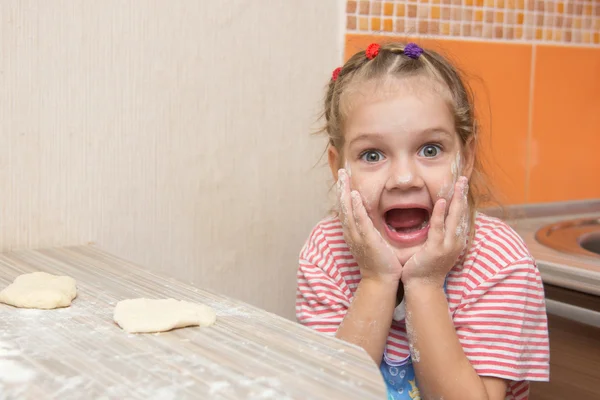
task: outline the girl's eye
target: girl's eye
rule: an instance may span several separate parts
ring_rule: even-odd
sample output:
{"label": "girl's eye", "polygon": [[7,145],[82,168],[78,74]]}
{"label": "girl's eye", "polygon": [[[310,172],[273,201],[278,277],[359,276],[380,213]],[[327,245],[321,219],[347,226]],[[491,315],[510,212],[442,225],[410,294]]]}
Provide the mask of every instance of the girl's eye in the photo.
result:
{"label": "girl's eye", "polygon": [[383,155],[380,152],[372,150],[370,150],[361,154],[361,159],[369,163],[375,163],[380,161],[383,159]]}
{"label": "girl's eye", "polygon": [[425,145],[421,150],[419,154],[421,156],[429,158],[436,157],[441,151],[440,147],[436,145]]}

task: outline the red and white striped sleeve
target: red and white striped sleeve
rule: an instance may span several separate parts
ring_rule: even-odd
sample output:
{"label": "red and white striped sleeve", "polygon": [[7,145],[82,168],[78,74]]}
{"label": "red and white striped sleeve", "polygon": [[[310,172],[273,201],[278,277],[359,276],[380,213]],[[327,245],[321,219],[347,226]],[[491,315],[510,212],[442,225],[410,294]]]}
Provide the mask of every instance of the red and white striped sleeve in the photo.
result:
{"label": "red and white striped sleeve", "polygon": [[300,323],[323,333],[334,335],[346,314],[350,304],[350,293],[347,286],[338,270],[333,254],[327,240],[327,236],[319,224],[313,231],[300,253],[299,266],[297,276],[296,317]]}
{"label": "red and white striped sleeve", "polygon": [[479,376],[491,376],[514,381],[547,381],[549,377],[549,343],[543,284],[534,260],[530,256],[526,256],[492,272],[484,262],[475,262],[472,269],[477,270],[481,279],[468,292],[457,309],[453,318],[457,333],[465,353]]}

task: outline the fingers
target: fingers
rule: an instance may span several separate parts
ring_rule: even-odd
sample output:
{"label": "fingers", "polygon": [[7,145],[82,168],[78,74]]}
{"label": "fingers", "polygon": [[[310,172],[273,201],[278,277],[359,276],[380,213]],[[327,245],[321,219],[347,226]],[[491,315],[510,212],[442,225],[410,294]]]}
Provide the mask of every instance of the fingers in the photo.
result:
{"label": "fingers", "polygon": [[350,202],[348,185],[345,172],[342,168],[338,172],[337,191],[338,205],[340,214],[340,218],[343,224],[346,225],[348,224],[348,220],[351,208],[350,207],[351,203]]}
{"label": "fingers", "polygon": [[356,225],[358,231],[361,236],[370,240],[374,240],[379,238],[373,236],[375,229],[372,221],[367,212],[362,199],[358,191],[353,190],[351,194],[353,210],[353,215]]}
{"label": "fingers", "polygon": [[359,192],[355,190],[350,190],[349,176],[345,170],[341,169],[338,173],[338,197],[340,208],[340,219],[344,227],[345,234],[351,243],[355,245],[359,243],[375,243],[382,239],[375,227],[366,209],[365,204]]}
{"label": "fingers", "polygon": [[359,234],[364,237],[366,230],[362,227],[365,223],[365,218],[364,207],[361,200],[360,195],[357,191],[353,190],[351,194],[352,211],[356,226]]}
{"label": "fingers", "polygon": [[452,242],[456,242],[456,238],[462,239],[466,236],[468,229],[468,179],[462,175],[457,182],[455,188],[455,192],[452,198],[447,218],[445,223],[446,233],[445,237]]}
{"label": "fingers", "polygon": [[350,241],[356,241],[358,237],[356,230],[356,224],[353,213],[352,202],[350,191],[349,177],[344,169],[340,169],[338,172],[338,181],[337,185],[338,191],[338,198],[340,213],[340,220],[344,228],[345,233],[349,236]]}
{"label": "fingers", "polygon": [[428,240],[431,240],[435,244],[441,243],[444,238],[444,220],[445,218],[447,201],[444,198],[437,200],[434,206],[430,220],[430,230],[428,236]]}

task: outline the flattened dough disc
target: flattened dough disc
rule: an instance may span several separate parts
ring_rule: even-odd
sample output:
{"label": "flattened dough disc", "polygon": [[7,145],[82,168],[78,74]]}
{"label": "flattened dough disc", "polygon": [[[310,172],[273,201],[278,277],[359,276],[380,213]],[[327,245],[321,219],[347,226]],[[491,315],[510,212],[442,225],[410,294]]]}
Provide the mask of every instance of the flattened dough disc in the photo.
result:
{"label": "flattened dough disc", "polygon": [[136,299],[129,299],[118,302],[115,307],[113,319],[124,330],[130,333],[148,333],[168,331],[177,328],[181,328],[191,326],[199,326],[206,327],[214,324],[216,320],[216,314],[213,309],[205,305],[192,303],[185,301],[180,301],[173,299],[153,299],[140,298]]}
{"label": "flattened dough disc", "polygon": [[66,276],[58,276],[42,272],[35,272],[18,276],[13,283],[0,292],[0,302],[21,308],[53,309],[55,308],[68,307],[77,294],[76,282],[73,278]]}

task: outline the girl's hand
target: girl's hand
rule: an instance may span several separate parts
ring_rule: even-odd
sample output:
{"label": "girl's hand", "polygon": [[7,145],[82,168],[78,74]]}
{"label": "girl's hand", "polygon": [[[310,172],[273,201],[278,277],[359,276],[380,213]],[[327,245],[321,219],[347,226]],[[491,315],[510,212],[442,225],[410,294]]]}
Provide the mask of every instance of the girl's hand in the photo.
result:
{"label": "girl's hand", "polygon": [[338,194],[340,217],[344,229],[344,237],[349,246],[351,252],[359,265],[361,273],[363,279],[369,279],[381,281],[398,283],[402,275],[402,265],[390,246],[376,229],[367,213],[360,195],[357,191],[351,191],[349,177],[345,170],[341,169],[338,173]]}
{"label": "girl's hand", "polygon": [[452,268],[466,245],[469,222],[469,210],[467,197],[468,191],[467,177],[462,176],[455,185],[455,191],[450,203],[449,211],[446,218],[446,199],[440,199],[435,203],[430,222],[430,229],[427,240],[421,249],[407,261],[403,268],[402,281],[406,285],[416,282],[438,285],[442,288],[447,274]]}

